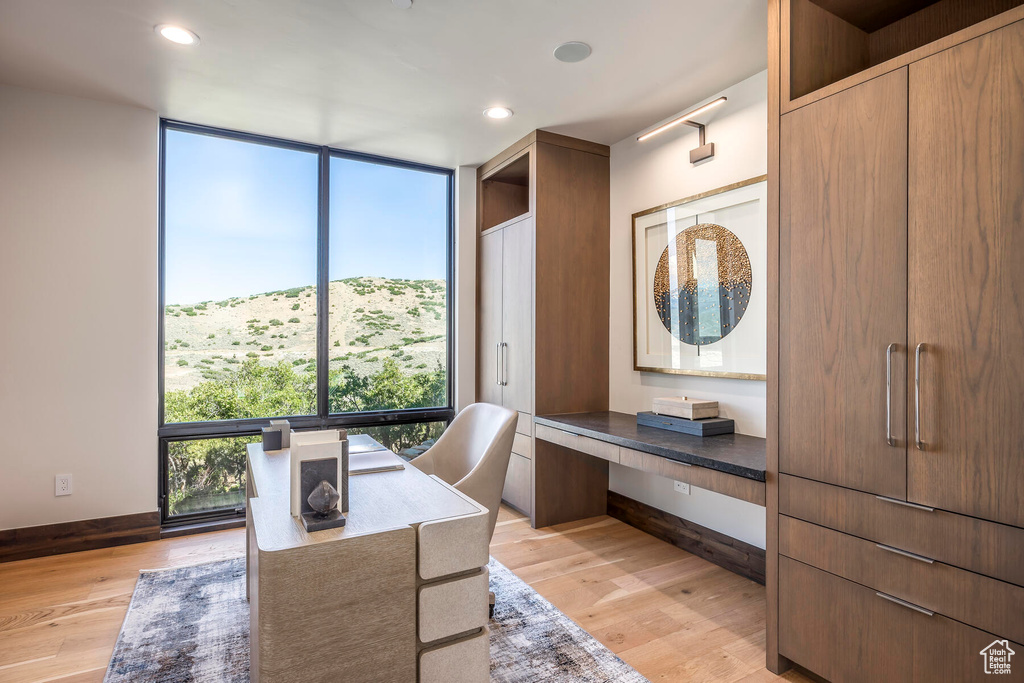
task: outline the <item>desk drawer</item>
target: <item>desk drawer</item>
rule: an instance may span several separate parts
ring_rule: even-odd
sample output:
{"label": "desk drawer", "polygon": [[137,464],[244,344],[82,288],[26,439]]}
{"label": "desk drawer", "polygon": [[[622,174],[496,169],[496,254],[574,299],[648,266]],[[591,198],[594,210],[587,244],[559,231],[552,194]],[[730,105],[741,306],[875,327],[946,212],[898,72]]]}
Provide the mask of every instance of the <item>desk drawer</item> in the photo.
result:
{"label": "desk drawer", "polygon": [[421,586],[418,595],[419,612],[418,621],[419,639],[423,644],[482,628],[487,624],[489,607],[488,570],[484,568],[477,573],[464,577]]}
{"label": "desk drawer", "polygon": [[487,565],[489,557],[489,512],[457,490],[450,489],[477,508],[478,512],[458,517],[452,517],[421,523],[417,529],[418,572],[422,580],[429,581],[442,577],[465,572]]}
{"label": "desk drawer", "polygon": [[485,626],[480,633],[433,648],[425,650],[419,656],[419,683],[478,683],[489,680],[490,657],[489,652],[489,629]]}
{"label": "desk drawer", "polygon": [[619,450],[619,446],[615,445],[599,440],[583,436],[579,436],[577,449],[582,452],[616,463],[620,462]]}
{"label": "desk drawer", "polygon": [[924,558],[909,557],[900,550],[884,546],[793,518],[780,516],[779,548],[781,554],[989,632],[1019,642],[1024,641],[1024,588]]}
{"label": "desk drawer", "polygon": [[1009,526],[943,511],[903,504],[869,494],[787,475],[780,475],[779,510],[782,514],[890,546],[1024,587],[1024,529]]}
{"label": "desk drawer", "polygon": [[764,507],[766,492],[765,483],[712,469],[680,462],[659,456],[620,446],[620,464],[631,468],[638,469],[704,489],[749,502]]}
{"label": "desk drawer", "polygon": [[574,450],[578,450],[579,436],[569,432],[544,425],[537,424],[535,434],[537,438]]}

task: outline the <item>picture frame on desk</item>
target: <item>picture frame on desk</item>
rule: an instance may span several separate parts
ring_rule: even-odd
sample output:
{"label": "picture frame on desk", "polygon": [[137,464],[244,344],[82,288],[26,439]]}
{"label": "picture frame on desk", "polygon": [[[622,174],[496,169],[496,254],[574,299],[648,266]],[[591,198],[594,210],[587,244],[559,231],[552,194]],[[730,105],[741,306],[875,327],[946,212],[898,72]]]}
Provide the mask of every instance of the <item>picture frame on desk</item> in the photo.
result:
{"label": "picture frame on desk", "polygon": [[760,176],[632,214],[633,270],[633,333],[634,371],[766,381],[767,367],[767,176]]}

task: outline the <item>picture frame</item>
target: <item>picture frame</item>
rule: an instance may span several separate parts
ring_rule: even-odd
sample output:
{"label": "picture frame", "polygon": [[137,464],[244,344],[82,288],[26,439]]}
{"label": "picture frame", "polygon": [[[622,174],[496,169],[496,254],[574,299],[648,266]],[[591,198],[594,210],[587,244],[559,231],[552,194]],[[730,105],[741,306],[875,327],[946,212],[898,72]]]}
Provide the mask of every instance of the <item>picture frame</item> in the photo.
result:
{"label": "picture frame", "polygon": [[635,371],[765,381],[767,367],[767,175],[763,175],[632,214],[633,293],[633,365]]}

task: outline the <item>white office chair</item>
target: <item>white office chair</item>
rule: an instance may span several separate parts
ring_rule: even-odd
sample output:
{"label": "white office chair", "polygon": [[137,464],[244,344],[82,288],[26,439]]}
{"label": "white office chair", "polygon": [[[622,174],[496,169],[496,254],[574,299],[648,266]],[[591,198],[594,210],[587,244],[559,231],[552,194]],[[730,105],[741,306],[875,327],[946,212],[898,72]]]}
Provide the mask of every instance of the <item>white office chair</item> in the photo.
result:
{"label": "white office chair", "polygon": [[[488,544],[495,527],[518,418],[517,412],[493,404],[475,403],[461,411],[434,445],[410,463],[426,474],[436,476],[488,509],[489,513]],[[491,615],[494,608],[494,594],[490,593]]]}

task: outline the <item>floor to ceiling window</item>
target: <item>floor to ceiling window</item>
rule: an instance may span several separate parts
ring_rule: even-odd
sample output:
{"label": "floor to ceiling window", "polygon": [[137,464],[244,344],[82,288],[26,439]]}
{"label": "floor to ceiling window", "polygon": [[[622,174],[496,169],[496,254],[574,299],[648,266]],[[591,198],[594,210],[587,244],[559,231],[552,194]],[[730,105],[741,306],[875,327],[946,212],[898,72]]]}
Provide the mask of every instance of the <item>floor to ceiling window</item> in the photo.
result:
{"label": "floor to ceiling window", "polygon": [[295,428],[343,427],[369,435],[410,458],[430,445],[452,418],[451,362],[452,172],[443,169],[163,120],[161,165],[161,506],[165,522],[192,521],[244,512],[245,449],[269,418],[288,417]]}

